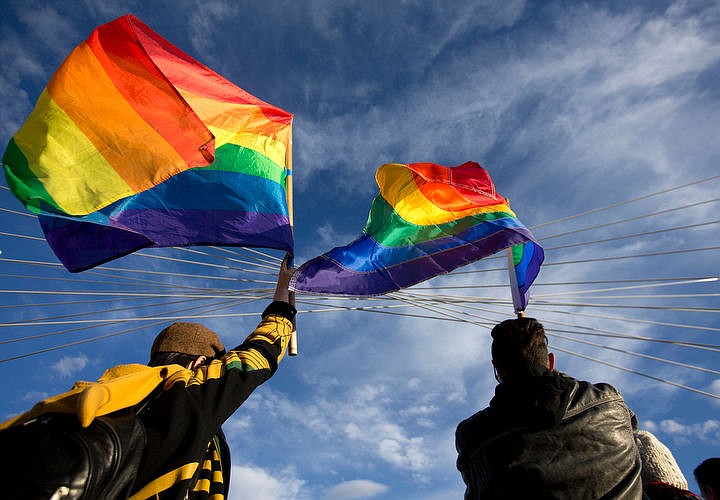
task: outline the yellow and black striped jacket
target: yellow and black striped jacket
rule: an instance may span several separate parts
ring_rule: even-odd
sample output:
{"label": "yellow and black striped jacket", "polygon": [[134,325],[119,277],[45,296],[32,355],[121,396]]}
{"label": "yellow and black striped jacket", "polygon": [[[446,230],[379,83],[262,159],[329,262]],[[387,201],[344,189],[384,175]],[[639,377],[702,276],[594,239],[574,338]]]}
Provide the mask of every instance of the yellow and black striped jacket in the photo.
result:
{"label": "yellow and black striped jacket", "polygon": [[220,427],[257,387],[272,376],[284,354],[293,328],[294,308],[288,303],[275,301],[267,307],[257,328],[244,342],[221,357],[195,370],[182,370],[169,377],[165,384],[165,390],[155,398],[142,417],[147,433],[146,449],[131,499],[202,499],[221,500],[226,498],[230,475],[230,454]]}

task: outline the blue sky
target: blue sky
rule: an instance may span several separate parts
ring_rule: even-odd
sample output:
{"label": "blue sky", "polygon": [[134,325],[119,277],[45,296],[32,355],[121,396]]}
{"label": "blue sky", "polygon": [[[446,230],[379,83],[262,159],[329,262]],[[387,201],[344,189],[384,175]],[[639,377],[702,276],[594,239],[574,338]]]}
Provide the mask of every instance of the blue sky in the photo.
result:
{"label": "blue sky", "polygon": [[[475,160],[489,170],[498,190],[546,247],[546,259],[527,312],[545,323],[561,370],[585,380],[610,382],[621,390],[642,424],[671,448],[695,492],[691,469],[720,449],[719,400],[656,380],[664,380],[720,396],[717,281],[680,279],[718,276],[718,249],[695,250],[717,246],[718,179],[695,183],[720,173],[720,7],[713,1],[600,2],[380,1],[72,1],[2,0],[0,28],[0,140],[4,145],[24,121],[45,84],[64,57],[98,25],[130,12],[177,46],[249,92],[294,114],[294,156],[296,248],[298,264],[358,236],[376,190],[373,174],[382,163],[430,161],[449,166]],[[455,468],[454,425],[487,404],[495,384],[489,362],[489,326],[512,314],[507,288],[502,259],[492,259],[418,286],[412,293],[374,302],[299,298],[300,356],[285,360],[274,378],[259,389],[224,426],[233,450],[233,498],[304,499],[461,499],[464,486]],[[0,326],[1,419],[22,411],[42,397],[65,390],[77,379],[96,379],[111,364],[145,361],[153,335],[172,317],[198,315],[230,345],[238,344],[253,327],[269,296],[274,270],[265,275],[249,253],[232,261],[174,250],[146,251],[109,264],[111,270],[71,275],[59,269],[36,224],[5,189],[0,194],[0,303],[4,324],[68,315],[51,325]],[[219,309],[216,296],[245,288],[229,308]],[[566,217],[662,191],[659,195],[570,219]],[[108,338],[32,355],[25,355],[100,335]],[[379,312],[319,309],[387,305]],[[686,347],[646,339],[672,339],[692,344]],[[156,257],[206,261],[203,266]],[[676,364],[659,363],[647,356],[673,360]],[[118,323],[88,323],[113,317]]]}

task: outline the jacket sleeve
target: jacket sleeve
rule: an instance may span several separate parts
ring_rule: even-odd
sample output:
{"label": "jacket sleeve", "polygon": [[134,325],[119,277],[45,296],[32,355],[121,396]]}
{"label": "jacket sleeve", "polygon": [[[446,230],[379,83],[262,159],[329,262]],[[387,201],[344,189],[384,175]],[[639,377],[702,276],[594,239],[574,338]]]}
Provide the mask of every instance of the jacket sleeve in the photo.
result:
{"label": "jacket sleeve", "polygon": [[166,391],[169,400],[174,402],[174,412],[194,414],[203,420],[211,434],[217,432],[222,424],[250,395],[259,386],[273,375],[285,353],[293,327],[294,309],[289,303],[276,301],[270,304],[263,313],[261,321],[252,333],[241,344],[230,350],[223,356],[189,373],[190,377],[178,384],[179,380],[168,383],[171,387]]}
{"label": "jacket sleeve", "polygon": [[251,346],[263,354],[270,366],[271,372],[270,376],[276,372],[280,360],[284,357],[294,325],[296,310],[291,304],[281,301],[275,301],[268,305],[262,315],[262,320],[256,329],[236,350]]}
{"label": "jacket sleeve", "polygon": [[227,406],[226,416],[220,418],[224,421],[247,398],[254,389],[273,375],[285,354],[293,327],[294,309],[289,303],[276,301],[270,304],[262,314],[262,319],[253,332],[247,337],[243,343],[229,351],[221,358],[199,368],[188,385],[199,384],[208,384],[217,386],[217,400],[213,403],[221,408]]}

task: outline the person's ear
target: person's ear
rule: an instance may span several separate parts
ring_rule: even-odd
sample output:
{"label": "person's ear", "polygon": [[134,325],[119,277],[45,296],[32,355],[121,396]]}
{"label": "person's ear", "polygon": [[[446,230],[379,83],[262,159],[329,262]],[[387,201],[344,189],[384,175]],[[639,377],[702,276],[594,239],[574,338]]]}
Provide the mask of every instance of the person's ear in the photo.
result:
{"label": "person's ear", "polygon": [[548,352],[548,369],[551,371],[553,371],[555,366],[555,358],[554,353],[550,352],[549,354]]}
{"label": "person's ear", "polygon": [[187,366],[188,369],[193,370],[194,370],[201,366],[207,361],[207,357],[203,355],[197,357],[194,361],[190,362]]}
{"label": "person's ear", "polygon": [[496,363],[495,360],[491,360],[493,366],[494,374],[496,380],[499,384],[501,382],[501,378],[498,372],[498,368]]}

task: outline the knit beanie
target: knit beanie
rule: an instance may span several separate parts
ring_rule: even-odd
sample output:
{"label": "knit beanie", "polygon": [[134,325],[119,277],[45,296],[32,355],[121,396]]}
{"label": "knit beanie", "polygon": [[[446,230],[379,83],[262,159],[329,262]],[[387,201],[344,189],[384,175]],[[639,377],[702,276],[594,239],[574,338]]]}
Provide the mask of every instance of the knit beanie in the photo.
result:
{"label": "knit beanie", "polygon": [[197,356],[203,355],[209,357],[216,357],[224,354],[225,350],[223,344],[217,335],[211,330],[197,323],[181,322],[177,322],[172,324],[160,332],[153,343],[151,350],[151,356],[158,352],[175,352]]}
{"label": "knit beanie", "polygon": [[661,482],[672,485],[683,490],[688,490],[688,484],[675,459],[670,450],[651,433],[643,430],[639,430],[634,432],[635,441],[638,448],[642,464],[641,478],[643,483],[657,482]]}

